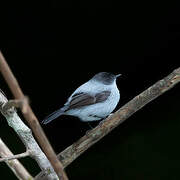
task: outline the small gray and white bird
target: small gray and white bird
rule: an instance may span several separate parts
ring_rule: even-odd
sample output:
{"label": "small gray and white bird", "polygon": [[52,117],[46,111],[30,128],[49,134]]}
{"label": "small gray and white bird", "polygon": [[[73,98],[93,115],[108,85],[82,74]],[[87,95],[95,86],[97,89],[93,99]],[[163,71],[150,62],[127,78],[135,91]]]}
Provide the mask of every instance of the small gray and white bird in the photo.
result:
{"label": "small gray and white bird", "polygon": [[53,120],[62,115],[69,115],[78,117],[81,121],[87,122],[91,121],[95,121],[103,119],[106,117],[114,110],[118,103],[120,99],[120,94],[116,84],[116,79],[122,74],[115,75],[111,73],[103,72],[96,74],[93,78],[88,81],[75,90],[64,105],[64,106],[51,114],[42,121],[43,124],[46,124]]}

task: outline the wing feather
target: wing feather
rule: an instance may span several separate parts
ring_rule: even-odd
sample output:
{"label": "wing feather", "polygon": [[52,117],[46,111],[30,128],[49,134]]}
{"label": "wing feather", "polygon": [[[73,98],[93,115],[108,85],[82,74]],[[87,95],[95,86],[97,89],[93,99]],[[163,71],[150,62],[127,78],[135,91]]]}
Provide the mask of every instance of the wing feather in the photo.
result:
{"label": "wing feather", "polygon": [[95,94],[96,95],[91,95],[87,93],[82,92],[74,94],[71,98],[70,102],[67,104],[66,105],[70,106],[66,109],[68,110],[78,108],[85,106],[94,104],[99,103],[104,101],[109,97],[111,92],[109,91],[103,91],[103,92]]}

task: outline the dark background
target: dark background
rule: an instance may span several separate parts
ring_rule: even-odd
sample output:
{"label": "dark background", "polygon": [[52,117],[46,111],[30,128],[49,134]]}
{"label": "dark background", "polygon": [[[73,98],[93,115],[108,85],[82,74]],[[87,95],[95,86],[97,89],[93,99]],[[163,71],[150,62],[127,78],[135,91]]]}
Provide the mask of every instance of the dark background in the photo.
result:
{"label": "dark background", "polygon": [[[89,79],[96,73],[103,71],[118,73],[124,75],[116,82],[121,92],[121,100],[117,109],[150,86],[170,73],[180,65],[180,32],[179,7],[176,2],[170,3],[157,1],[133,2],[124,2],[119,4],[109,1],[73,4],[71,1],[61,2],[53,0],[40,3],[23,3],[14,2],[1,7],[3,11],[1,17],[1,49],[25,94],[29,96],[32,108],[40,121],[46,116],[63,105],[74,89]],[[179,143],[180,115],[179,111],[180,84],[149,104],[135,114],[92,147],[65,169],[70,179],[93,179],[150,180],[169,179],[173,180],[180,179],[179,155],[180,147]],[[64,116],[43,127],[55,151],[60,152],[84,135],[89,128],[88,124],[80,122],[77,118]],[[25,149],[19,139],[1,115],[0,136],[8,146],[15,153],[22,153]],[[34,177],[39,171],[37,164],[28,157],[21,160]],[[13,174],[5,164],[1,162],[0,166],[1,178],[8,179],[16,179]],[[1,88],[7,95],[9,99],[13,98],[4,80],[0,76]]]}

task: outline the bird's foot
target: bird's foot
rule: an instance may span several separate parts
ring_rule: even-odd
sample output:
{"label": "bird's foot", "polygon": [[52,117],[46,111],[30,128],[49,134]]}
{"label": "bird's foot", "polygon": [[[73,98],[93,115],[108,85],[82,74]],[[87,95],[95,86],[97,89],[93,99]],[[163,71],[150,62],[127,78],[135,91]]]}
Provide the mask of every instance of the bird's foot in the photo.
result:
{"label": "bird's foot", "polygon": [[110,113],[109,116],[108,116],[102,120],[101,120],[99,124],[101,127],[104,122],[105,122],[106,118],[111,116],[115,113]]}
{"label": "bird's foot", "polygon": [[108,117],[112,116],[114,113],[110,113]]}

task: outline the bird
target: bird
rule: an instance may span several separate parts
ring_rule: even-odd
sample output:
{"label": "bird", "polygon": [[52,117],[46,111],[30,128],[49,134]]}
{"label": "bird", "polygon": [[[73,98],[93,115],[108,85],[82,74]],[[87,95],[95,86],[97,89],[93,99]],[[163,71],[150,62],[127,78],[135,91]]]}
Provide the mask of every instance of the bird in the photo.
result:
{"label": "bird", "polygon": [[68,115],[78,117],[81,121],[86,122],[96,121],[101,120],[107,117],[116,107],[120,99],[120,93],[118,88],[117,87],[116,81],[117,77],[121,76],[121,74],[115,75],[111,73],[107,72],[101,72],[96,74],[90,79],[90,80],[83,84],[75,90],[67,100],[63,107],[60,108],[45,118],[42,122],[42,124],[46,124],[57,118],[62,115]]}

